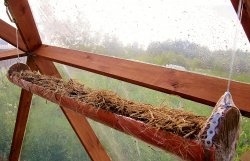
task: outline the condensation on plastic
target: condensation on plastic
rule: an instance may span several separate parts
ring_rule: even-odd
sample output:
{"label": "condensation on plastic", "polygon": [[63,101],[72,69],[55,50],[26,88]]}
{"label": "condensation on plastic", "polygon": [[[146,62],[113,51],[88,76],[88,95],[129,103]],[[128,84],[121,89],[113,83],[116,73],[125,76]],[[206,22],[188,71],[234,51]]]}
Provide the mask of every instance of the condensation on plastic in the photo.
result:
{"label": "condensation on plastic", "polygon": [[6,75],[6,73],[5,64],[4,66],[0,60],[0,110],[0,160],[7,160],[8,158],[9,152],[11,145],[14,128],[19,98],[20,90],[17,86],[13,86],[7,79],[5,75]]}
{"label": "condensation on plastic", "polygon": [[[112,0],[100,1],[85,0],[79,1],[55,0],[43,1],[29,0],[41,36],[44,43],[85,51],[139,61],[150,63],[180,70],[186,70],[216,76],[227,78],[229,73],[231,56],[234,51],[237,50],[234,62],[233,79],[245,82],[250,82],[250,53],[250,45],[238,20],[230,1],[224,0],[196,0],[186,1],[178,0],[174,1],[170,0]],[[236,30],[237,34],[235,39]]]}
{"label": "condensation on plastic", "polygon": [[103,145],[105,146],[108,153],[111,157],[113,161],[146,161],[144,160],[153,161],[180,161],[181,159],[176,156],[172,155],[169,154],[162,150],[150,145],[143,142],[133,137],[120,132],[104,125],[94,121],[90,119],[88,119],[91,125],[102,144]]}
{"label": "condensation on plastic", "polygon": [[[104,89],[111,90],[115,92],[123,98],[149,104],[178,108],[186,110],[194,110],[197,114],[209,116],[211,113],[211,109],[207,106],[206,106],[183,99],[179,97],[169,95],[142,87],[134,85],[110,78],[70,67],[63,65],[56,64],[56,65],[64,79],[67,79],[71,78],[78,81],[82,83],[88,87],[95,89]],[[102,144],[105,148],[113,160],[124,160],[126,157],[130,158],[127,160],[157,160],[161,161],[170,160],[179,160],[179,158],[174,157],[165,151],[160,150],[157,148],[141,141],[135,138],[96,122],[89,119],[92,127],[95,131]],[[202,111],[198,110],[203,107]]]}
{"label": "condensation on plastic", "polygon": [[[9,152],[11,145],[12,139],[15,123],[20,92],[20,89],[9,82],[6,76],[7,69],[13,64],[17,62],[17,60],[15,59],[10,59],[8,60],[0,61],[0,160],[7,160],[8,158]],[[4,41],[0,39],[0,53],[9,49],[9,48],[13,48],[11,45]],[[21,58],[21,62],[25,62],[25,58]]]}
{"label": "condensation on plastic", "polygon": [[86,161],[91,161],[83,146],[70,125],[65,116],[57,104],[54,104],[38,96],[34,95],[31,108],[25,136],[23,143],[21,155],[20,160],[33,161],[41,161],[45,160],[50,161]]}
{"label": "condensation on plastic", "polygon": [[6,6],[4,5],[4,1],[6,0],[0,0],[0,19],[1,19],[12,26],[16,28],[16,25],[10,21],[10,20],[6,12]]}

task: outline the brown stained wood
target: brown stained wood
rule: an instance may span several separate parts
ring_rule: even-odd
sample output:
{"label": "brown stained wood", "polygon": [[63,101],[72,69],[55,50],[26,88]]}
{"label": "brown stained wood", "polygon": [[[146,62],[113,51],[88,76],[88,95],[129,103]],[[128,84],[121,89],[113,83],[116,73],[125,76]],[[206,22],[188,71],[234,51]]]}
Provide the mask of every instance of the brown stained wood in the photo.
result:
{"label": "brown stained wood", "polygon": [[[8,78],[10,81],[24,89],[29,89],[33,93],[46,99],[57,104],[59,104],[64,107],[66,112],[73,116],[74,114],[78,113],[79,115],[86,116],[94,120],[118,130],[127,134],[131,135],[144,141],[148,143],[158,147],[164,150],[175,154],[184,159],[184,160],[201,161],[205,160],[205,155],[203,145],[195,139],[189,139],[170,132],[165,131],[138,120],[133,119],[122,115],[119,115],[103,109],[95,107],[85,102],[78,101],[74,98],[65,93],[65,95],[59,92],[57,92],[45,88],[41,85],[34,84],[30,82],[11,74],[13,72],[9,72]],[[210,156],[214,156],[214,148],[212,148],[206,152],[208,152]],[[95,143],[95,139],[91,140],[87,140],[87,144],[91,144]],[[15,71],[15,65],[9,71]],[[80,127],[81,123],[80,120],[76,121]],[[213,157],[208,160],[213,161]],[[100,160],[101,158],[97,159]]]}
{"label": "brown stained wood", "polygon": [[69,122],[76,133],[82,144],[85,148],[90,157],[93,161],[111,161],[111,160],[105,151],[97,137],[88,122],[85,116],[80,115],[73,111],[67,108],[63,107],[61,107]]}
{"label": "brown stained wood", "polygon": [[[95,161],[110,161],[110,159],[105,150],[102,146],[99,140],[95,134],[93,130],[84,116],[79,115],[76,113],[65,108],[66,107],[61,107],[62,110],[70,124],[74,130],[79,139],[92,160]],[[38,57],[33,57],[34,62],[35,62],[38,67],[40,72],[44,74],[61,78],[61,77],[55,66],[51,61]]]}
{"label": "brown stained wood", "polygon": [[9,161],[18,161],[19,159],[20,154],[22,146],[23,138],[24,140],[25,131],[28,119],[32,97],[33,94],[23,89],[22,88],[19,103],[19,105],[16,120],[15,127],[13,136],[11,148],[9,157]]}
{"label": "brown stained wood", "polygon": [[32,14],[28,1],[29,0],[8,0],[8,7],[12,16],[15,20],[21,36],[26,46],[28,51],[33,51],[39,47],[42,43]]}
{"label": "brown stained wood", "polygon": [[[13,0],[8,0],[8,3],[9,9],[12,15],[16,22],[17,26],[19,30],[24,43],[25,43],[26,47],[29,52],[34,50],[41,46],[41,40],[35,23],[27,0],[21,0],[17,1]],[[84,145],[92,160],[97,161],[101,159],[101,160],[106,161],[110,161],[110,160],[107,154],[100,144],[99,146],[99,141],[95,135],[89,136],[90,135],[85,135],[83,134],[86,130],[91,131],[93,130],[90,128],[88,128],[89,124],[81,118],[77,118],[78,121],[82,119],[82,124],[79,128],[79,124],[75,125],[76,119],[69,116],[69,118],[67,112],[65,112],[65,114],[70,123],[77,134],[79,138]],[[59,74],[55,67],[53,63],[49,61],[39,60],[35,59],[36,63],[36,65],[32,64],[33,69],[39,67],[40,71],[44,71],[46,75],[47,74],[50,74],[55,76],[59,76]],[[95,141],[91,144],[89,144],[85,143],[85,142],[91,138],[91,136],[93,140],[95,137]],[[83,138],[83,137],[87,137],[88,138]]]}
{"label": "brown stained wood", "polygon": [[[12,49],[14,50],[9,50],[1,52],[0,53],[0,61],[3,60],[11,59],[16,58],[18,57],[16,49]],[[27,54],[22,52],[23,51],[18,51],[19,55],[19,57],[27,56]]]}
{"label": "brown stained wood", "polygon": [[[249,41],[250,41],[250,1],[248,0],[244,0],[243,3],[244,3],[243,8],[241,22],[243,28],[247,36]],[[238,9],[239,1],[240,0],[231,0],[233,6],[237,14]]]}
{"label": "brown stained wood", "polygon": [[10,154],[9,157],[9,161],[18,161],[19,159],[20,154],[23,140],[27,123],[30,107],[32,97],[32,93],[29,92],[23,89],[22,88],[20,99],[17,115],[15,127],[13,137]]}
{"label": "brown stained wood", "polygon": [[[17,41],[16,38],[16,29],[1,19],[0,20],[0,38],[4,40],[10,44],[14,46],[16,46]],[[19,49],[23,51],[27,51],[25,44],[24,44],[22,39],[19,33],[18,34],[18,39],[19,45]]]}
{"label": "brown stained wood", "polygon": [[[85,70],[106,76],[124,81],[166,93],[178,95],[184,98],[197,102],[212,106],[214,106],[219,98],[223,95],[227,87],[227,80],[215,77],[208,76],[184,71],[180,71],[163,67],[132,61],[111,57],[73,50],[50,46],[43,45],[42,47],[35,51],[36,55],[50,60]],[[241,83],[232,81],[231,86],[231,91],[235,104],[241,111],[243,115],[250,116],[250,84]]]}

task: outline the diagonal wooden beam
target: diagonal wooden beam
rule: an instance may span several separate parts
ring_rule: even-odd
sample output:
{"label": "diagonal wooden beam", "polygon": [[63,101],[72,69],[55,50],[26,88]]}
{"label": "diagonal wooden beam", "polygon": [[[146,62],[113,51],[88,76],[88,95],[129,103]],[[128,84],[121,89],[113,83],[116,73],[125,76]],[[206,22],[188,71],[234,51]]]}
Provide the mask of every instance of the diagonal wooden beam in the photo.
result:
{"label": "diagonal wooden beam", "polygon": [[[16,49],[12,49],[14,50],[9,50],[1,52],[0,53],[0,61],[3,60],[11,59],[16,58],[18,57],[17,53]],[[19,53],[19,57],[27,56],[27,54],[20,51],[18,53]]]}
{"label": "diagonal wooden beam", "polygon": [[[250,41],[250,1],[248,0],[244,0],[243,3],[243,8],[241,22],[243,28],[247,36],[249,41]],[[231,2],[234,8],[236,13],[238,12],[239,0],[231,0]]]}
{"label": "diagonal wooden beam", "polygon": [[90,156],[91,160],[96,161],[111,161],[110,157],[108,155],[104,149],[102,145],[92,129],[85,116],[80,115],[73,111],[67,108],[63,107],[61,107],[65,115],[81,142],[89,156]]}
{"label": "diagonal wooden beam", "polygon": [[[41,44],[41,40],[35,23],[32,14],[30,7],[27,0],[18,0],[20,1],[12,0],[8,0],[8,7],[14,19],[19,30],[24,43],[28,51],[31,52],[38,48]],[[91,128],[86,119],[63,110],[64,113],[67,118],[75,131],[78,137],[81,141],[93,161],[97,161],[101,160],[106,161],[110,161],[110,159],[105,151],[102,147],[98,139]],[[56,68],[52,62],[41,59],[34,58],[36,65],[30,65],[34,68],[39,68],[40,72],[45,74],[52,75],[60,77],[60,75],[56,69]],[[90,145],[89,141],[93,141]],[[80,122],[82,124],[79,124],[79,120]]]}
{"label": "diagonal wooden beam", "polygon": [[[61,107],[62,110],[66,117],[85,149],[88,154],[93,161],[111,161],[109,157],[104,149],[101,144],[90,125],[85,117],[78,114],[73,111],[69,110],[65,107]],[[38,67],[40,72],[43,74],[54,76],[60,78],[62,78],[61,77],[55,66],[51,61],[44,59],[40,57],[33,57],[34,60]]]}
{"label": "diagonal wooden beam", "polygon": [[[9,157],[9,161],[18,161],[19,159],[20,154],[23,140],[24,139],[25,131],[28,119],[32,97],[32,93],[23,89],[21,91],[21,95],[20,97],[18,110],[16,120],[14,132],[12,142],[11,149]],[[32,61],[30,61],[30,57],[29,59],[28,57],[27,64],[32,66]]]}
{"label": "diagonal wooden beam", "polygon": [[7,2],[10,12],[14,19],[19,31],[24,43],[25,44],[27,49],[29,52],[33,51],[39,47],[42,43],[32,14],[29,4],[27,0],[8,0]]}
{"label": "diagonal wooden beam", "polygon": [[[225,91],[227,87],[227,80],[215,77],[208,76],[184,71],[180,71],[163,67],[137,62],[116,58],[91,53],[44,45],[34,52],[37,55],[44,58],[57,62],[92,72],[110,77],[131,83],[149,88],[166,93],[178,95],[184,98],[197,102],[209,105],[214,106],[219,98]],[[250,106],[249,108],[250,100],[250,84],[248,84],[232,81],[231,86],[231,92],[234,98],[236,105],[240,108],[242,113],[246,116],[250,116]]]}
{"label": "diagonal wooden beam", "polygon": [[[1,19],[0,20],[0,38],[4,40],[10,44],[16,47],[16,29]],[[19,31],[18,33],[18,39],[19,45],[18,45],[20,50],[25,51],[27,51],[26,47],[21,37]]]}

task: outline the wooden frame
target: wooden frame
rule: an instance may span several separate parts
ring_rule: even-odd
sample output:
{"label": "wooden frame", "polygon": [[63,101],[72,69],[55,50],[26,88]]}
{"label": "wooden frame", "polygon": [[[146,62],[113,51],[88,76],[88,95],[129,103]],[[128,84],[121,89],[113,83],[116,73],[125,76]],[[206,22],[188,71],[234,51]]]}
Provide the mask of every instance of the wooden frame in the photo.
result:
{"label": "wooden frame", "polygon": [[[0,38],[1,38],[10,44],[14,46],[16,46],[16,29],[7,23],[5,22],[1,19],[0,20]],[[27,51],[26,47],[21,37],[19,31],[18,33],[19,49],[23,51]]]}
{"label": "wooden frame", "polygon": [[[45,58],[49,60],[64,64],[92,72],[138,85],[149,88],[166,93],[178,95],[184,98],[207,105],[214,106],[219,98],[225,91],[227,87],[227,81],[228,80],[189,72],[181,71],[153,65],[137,62],[90,53],[67,49],[44,45],[34,52],[35,55]],[[235,99],[234,99],[236,104],[240,109],[243,115],[250,116],[250,85],[233,81],[231,82],[231,92]],[[205,86],[203,82],[209,82]]]}
{"label": "wooden frame", "polygon": [[[20,34],[22,38],[21,44],[24,44],[28,52],[30,52],[36,49],[41,46],[41,42],[36,25],[33,18],[28,2],[25,0],[21,0],[17,2],[13,0],[8,0],[8,7],[15,20],[17,26]],[[63,112],[70,123],[72,127],[76,133],[82,144],[85,148],[91,159],[95,161],[100,160],[106,161],[110,161],[109,157],[100,143],[98,139],[85,117],[81,117],[74,113],[68,111],[62,108]],[[26,94],[21,95],[18,109],[25,107],[28,110],[18,110],[17,116],[22,116],[17,118],[13,138],[9,160],[12,161],[16,161],[19,159],[22,143],[24,137],[25,131],[31,99],[32,94],[29,92],[27,92],[22,89],[22,93]],[[30,65],[33,70],[38,70],[43,73],[49,75],[53,75],[59,77],[61,76],[52,62],[37,58],[31,58],[31,55],[28,59],[28,65]],[[11,43],[16,47],[15,40],[15,34],[10,34],[5,36],[5,40]],[[9,25],[4,23],[7,31],[16,31]]]}
{"label": "wooden frame", "polygon": [[[222,95],[226,88],[227,81],[223,79],[197,74],[169,69],[161,67],[104,56],[97,55],[92,53],[82,52],[66,49],[50,46],[42,45],[40,37],[27,0],[21,0],[17,1],[13,0],[8,0],[8,6],[17,24],[19,31],[19,49],[26,52],[30,52],[34,57],[29,56],[27,63],[31,66],[33,70],[38,70],[42,73],[59,77],[60,76],[52,61],[53,61],[65,64],[85,70],[117,79],[142,86],[166,93],[179,95],[184,98],[192,100],[201,103],[214,106],[218,98]],[[108,156],[98,141],[94,133],[84,117],[80,117],[66,109],[62,108],[63,111],[92,160],[110,160]],[[10,161],[17,161],[19,157],[25,130],[32,94],[26,91],[22,90],[20,100],[15,129],[10,156]],[[237,82],[232,82],[232,95],[234,96],[236,105],[240,108],[243,115],[250,117],[250,99],[249,95],[250,91],[250,85]],[[16,42],[15,29],[4,21],[0,19],[0,37],[16,47]],[[249,40],[250,36],[249,15],[246,10],[243,10],[242,24]],[[15,51],[7,51],[0,54],[0,60],[3,60],[17,57]],[[238,0],[231,0],[234,7],[237,11]],[[97,141],[93,147],[88,148],[90,143],[89,140]],[[83,128],[88,128],[88,134],[84,133],[85,129]],[[204,82],[208,82],[210,83],[204,87]],[[27,56],[23,52],[20,56]],[[52,70],[48,70],[47,66],[50,66]],[[112,68],[115,64],[118,68]],[[151,77],[157,72],[157,76]],[[84,121],[84,125],[78,123]]]}
{"label": "wooden frame", "polygon": [[[243,4],[243,8],[241,22],[242,26],[247,36],[249,41],[250,41],[250,1],[248,0],[244,0],[242,6]],[[233,6],[236,12],[238,12],[238,5],[239,7],[240,0],[231,0]]]}
{"label": "wooden frame", "polygon": [[[16,49],[12,49],[14,50],[9,50],[1,52],[0,53],[0,61],[3,60],[11,59],[16,58],[18,57]],[[18,51],[19,55],[19,57],[23,57],[28,55],[27,54],[20,51]]]}

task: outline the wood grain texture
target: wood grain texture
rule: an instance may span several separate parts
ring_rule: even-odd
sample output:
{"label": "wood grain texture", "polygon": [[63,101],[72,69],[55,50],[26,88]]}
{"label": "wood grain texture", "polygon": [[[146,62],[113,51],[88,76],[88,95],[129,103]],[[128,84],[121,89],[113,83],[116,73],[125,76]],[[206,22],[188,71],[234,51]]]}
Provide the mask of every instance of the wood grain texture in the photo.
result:
{"label": "wood grain texture", "polygon": [[15,126],[12,142],[9,158],[9,161],[18,161],[19,159],[20,154],[23,140],[24,139],[25,131],[28,119],[32,97],[33,94],[23,89],[22,88],[21,92],[18,109]]}
{"label": "wood grain texture", "polygon": [[80,140],[86,151],[89,155],[91,159],[91,160],[96,161],[111,161],[111,160],[106,152],[103,147],[99,140],[92,129],[85,116],[80,115],[77,113],[67,108],[63,107],[61,107],[69,122]]}
{"label": "wood grain texture", "polygon": [[[1,19],[0,20],[0,38],[4,40],[10,44],[16,47],[16,29],[12,26],[7,23]],[[18,33],[19,49],[23,51],[27,51],[26,47],[19,33]]]}
{"label": "wood grain texture", "polygon": [[[108,155],[105,150],[102,146],[99,140],[91,127],[85,117],[78,114],[65,108],[66,107],[61,107],[62,110],[66,117],[85,149],[88,154],[93,161],[111,161]],[[41,73],[44,74],[61,78],[61,77],[55,66],[51,61],[38,57],[32,57],[35,62]]]}
{"label": "wood grain texture", "polygon": [[[208,76],[184,71],[180,71],[163,67],[132,61],[111,57],[73,50],[50,46],[44,45],[34,52],[36,55],[50,60],[85,70],[110,77],[159,91],[180,96],[187,99],[207,105],[214,106],[218,100],[224,93],[227,87],[227,80],[215,77]],[[232,81],[231,86],[231,92],[237,107],[239,107],[243,115],[250,116],[250,85],[248,84]]]}
{"label": "wood grain texture", "polygon": [[8,0],[8,7],[13,18],[14,18],[19,31],[24,43],[25,44],[28,51],[31,52],[38,48],[42,43],[32,14],[29,4],[27,0]]}
{"label": "wood grain texture", "polygon": [[[16,50],[17,49],[11,49],[13,50],[9,50],[1,52],[0,53],[0,61],[3,60],[11,59],[16,58],[18,57]],[[19,57],[28,56],[27,55],[27,54],[22,52],[22,51],[17,52],[19,53]]]}
{"label": "wood grain texture", "polygon": [[[33,93],[45,99],[65,107],[65,111],[74,116],[75,112],[80,115],[88,117],[94,120],[113,128],[142,140],[150,144],[160,148],[168,152],[175,154],[185,160],[200,161],[204,161],[207,153],[209,156],[214,156],[214,148],[210,148],[205,155],[203,144],[200,143],[197,138],[191,139],[179,136],[178,135],[150,125],[141,121],[111,112],[91,105],[83,101],[76,101],[76,99],[72,97],[67,94],[58,93],[52,90],[46,90],[42,85],[34,84],[19,77],[13,76],[9,76],[8,79],[13,83],[25,89],[29,89]],[[91,140],[87,140],[88,144],[93,144],[95,141],[95,139]],[[211,157],[210,161],[215,160]],[[78,121],[79,126],[82,123]],[[85,134],[90,133],[87,130]],[[221,144],[217,145],[221,147]]]}
{"label": "wood grain texture", "polygon": [[[247,36],[249,41],[250,41],[250,2],[249,0],[245,0],[243,1],[244,5],[243,3],[243,8],[241,22],[243,28]],[[239,0],[231,0],[233,6],[237,14],[238,10]]]}

